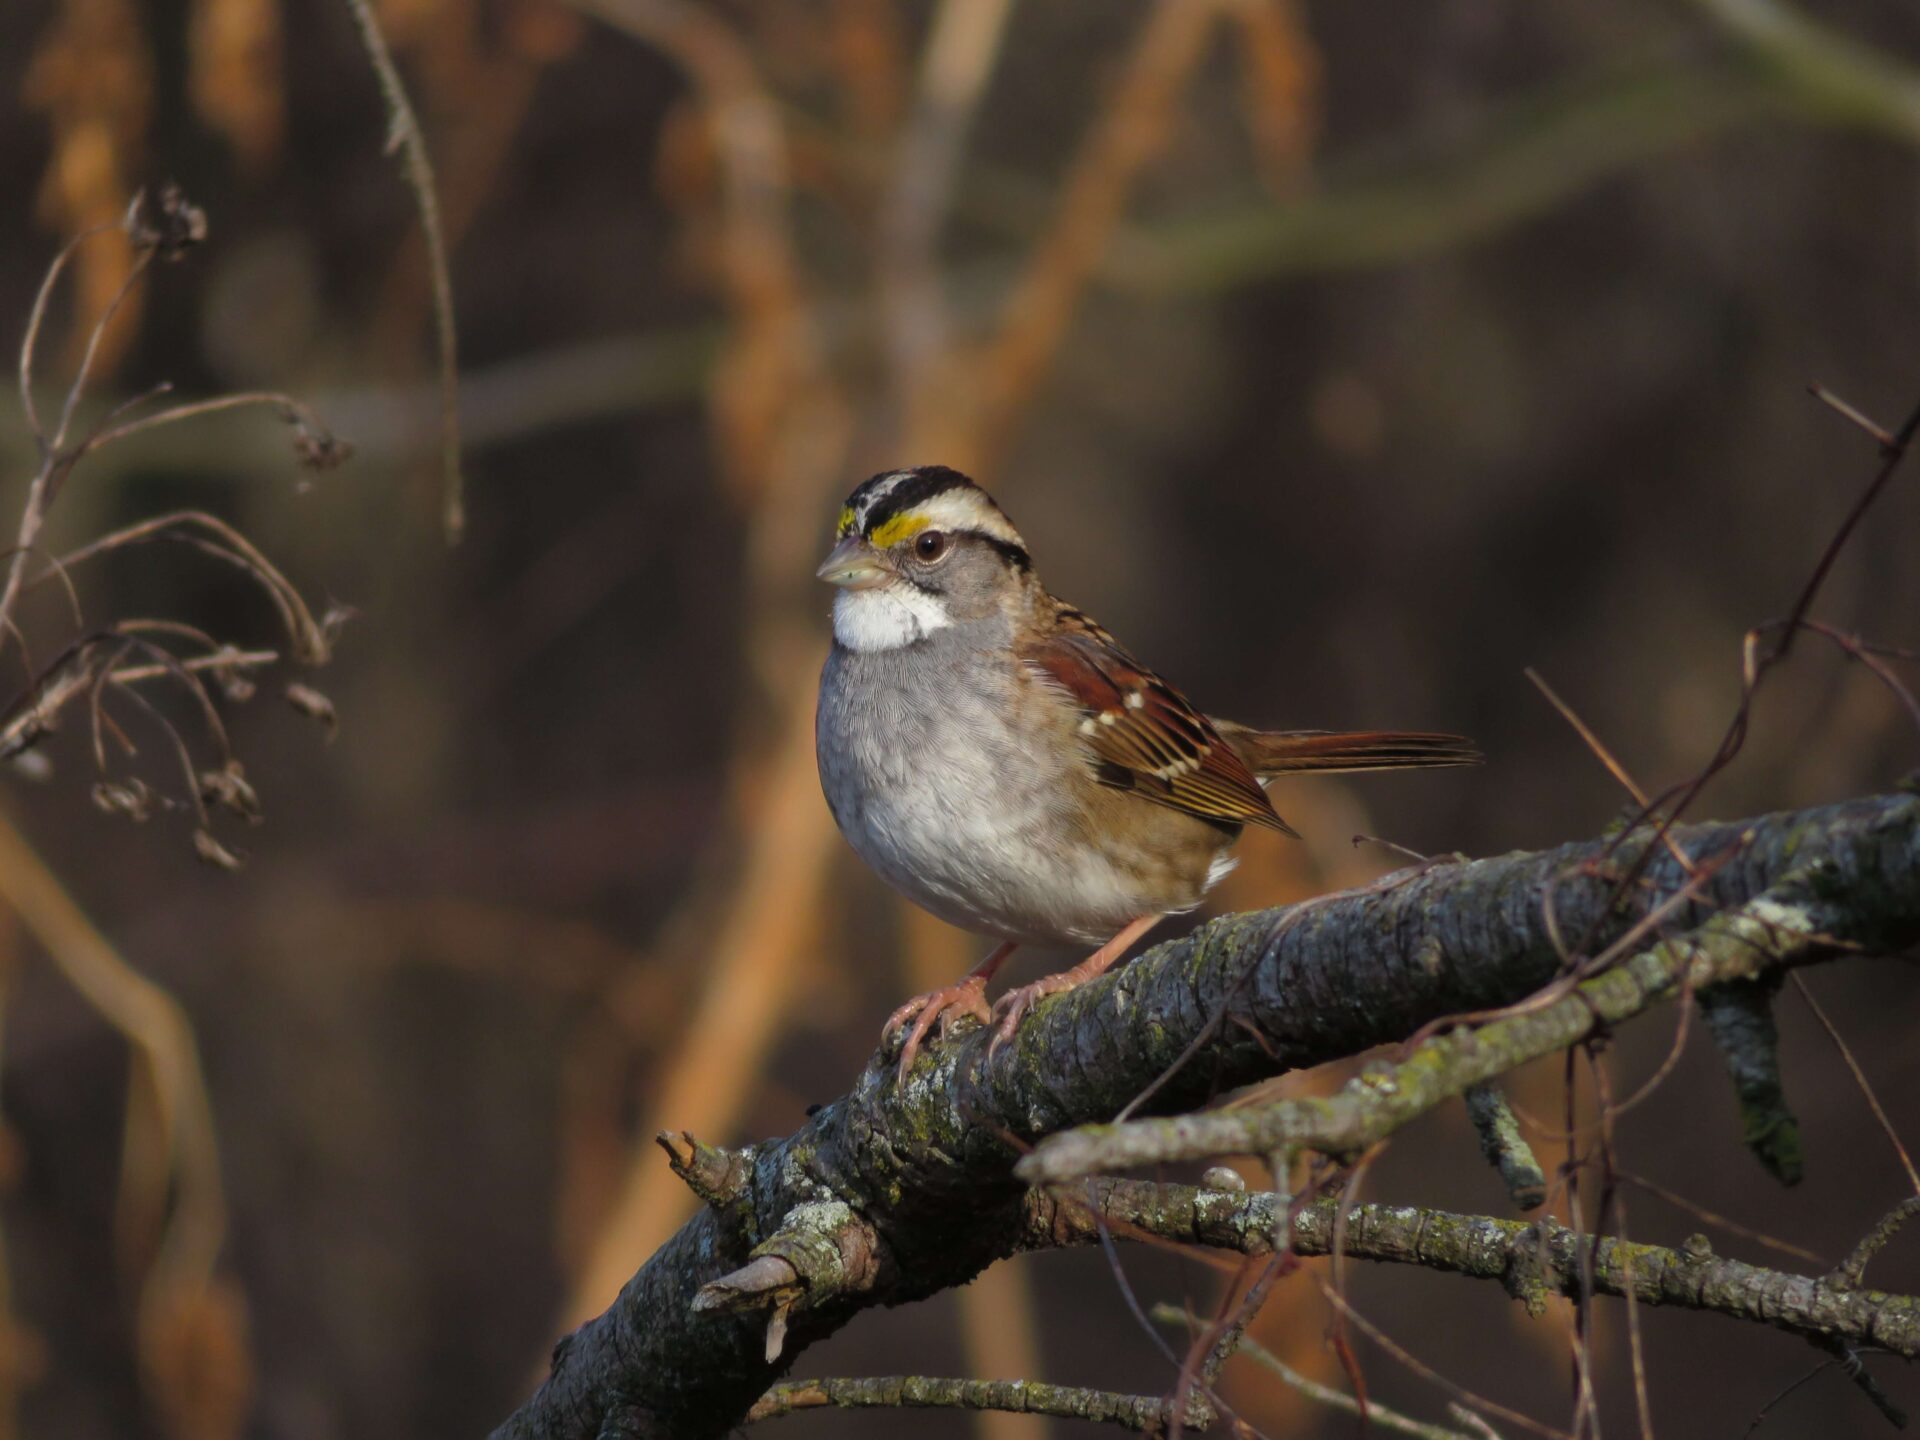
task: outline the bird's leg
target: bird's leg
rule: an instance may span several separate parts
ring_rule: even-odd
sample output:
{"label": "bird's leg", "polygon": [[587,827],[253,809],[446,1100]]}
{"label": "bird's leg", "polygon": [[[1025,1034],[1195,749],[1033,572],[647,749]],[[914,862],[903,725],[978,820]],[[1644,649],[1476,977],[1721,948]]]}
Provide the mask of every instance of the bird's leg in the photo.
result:
{"label": "bird's leg", "polygon": [[883,1028],[883,1040],[899,1026],[910,1020],[914,1022],[902,1048],[898,1071],[903,1078],[909,1071],[922,1041],[937,1022],[946,1031],[946,1017],[956,1011],[972,1014],[985,1023],[991,1020],[991,1012],[984,998],[985,987],[1016,949],[1012,942],[1002,942],[963,978],[954,984],[913,998],[894,1011]]}
{"label": "bird's leg", "polygon": [[1033,1005],[1046,996],[1070,990],[1102,974],[1121,958],[1130,946],[1163,918],[1160,913],[1134,919],[1085,960],[1072,968],[1007,992],[994,1005],[992,1014],[1001,1020],[989,1048],[990,1055],[1010,1038]]}

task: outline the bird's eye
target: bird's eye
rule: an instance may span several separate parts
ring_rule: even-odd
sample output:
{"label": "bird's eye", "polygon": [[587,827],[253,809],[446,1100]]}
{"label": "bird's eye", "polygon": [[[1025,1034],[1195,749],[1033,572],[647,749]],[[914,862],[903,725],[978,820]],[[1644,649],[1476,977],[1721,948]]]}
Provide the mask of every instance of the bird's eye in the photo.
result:
{"label": "bird's eye", "polygon": [[914,551],[917,558],[924,563],[931,563],[945,556],[951,547],[951,539],[946,533],[938,530],[927,530],[920,533],[914,543]]}

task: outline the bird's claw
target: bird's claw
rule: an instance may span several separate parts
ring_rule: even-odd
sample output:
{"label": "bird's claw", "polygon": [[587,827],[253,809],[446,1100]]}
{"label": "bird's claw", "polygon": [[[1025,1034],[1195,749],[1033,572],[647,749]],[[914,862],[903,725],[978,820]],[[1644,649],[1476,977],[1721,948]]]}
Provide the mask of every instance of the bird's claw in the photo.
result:
{"label": "bird's claw", "polygon": [[1038,1002],[1050,995],[1073,988],[1077,981],[1068,973],[1049,976],[1006,992],[994,1003],[991,1017],[999,1023],[989,1044],[988,1059],[992,1058],[1004,1044],[1012,1038],[1027,1015]]}
{"label": "bird's claw", "polygon": [[984,998],[985,976],[970,975],[955,984],[915,997],[896,1009],[890,1016],[883,1030],[883,1038],[911,1020],[912,1024],[902,1046],[897,1074],[903,1079],[910,1071],[922,1042],[937,1024],[944,1039],[955,1013],[972,1015],[984,1024],[990,1023],[993,1014]]}

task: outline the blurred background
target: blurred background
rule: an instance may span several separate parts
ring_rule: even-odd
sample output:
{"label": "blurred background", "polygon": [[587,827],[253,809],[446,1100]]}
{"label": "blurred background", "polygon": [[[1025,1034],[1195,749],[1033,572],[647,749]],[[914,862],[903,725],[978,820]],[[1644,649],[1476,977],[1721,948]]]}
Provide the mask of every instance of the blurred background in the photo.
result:
{"label": "blurred background", "polygon": [[[430,266],[379,88],[346,0],[13,0],[0,8],[0,326],[14,343],[59,245],[170,178],[209,214],[208,241],[147,275],[102,335],[84,420],[167,379],[185,399],[260,388],[292,392],[357,448],[342,468],[302,473],[270,411],[237,411],[129,436],[81,463],[48,525],[55,550],[163,510],[202,508],[243,529],[310,601],[355,610],[324,670],[268,669],[250,703],[218,702],[266,823],[219,830],[244,870],[200,864],[187,817],[102,814],[86,723],[71,723],[0,787],[0,1436],[326,1439],[483,1434],[529,1391],[557,1334],[600,1309],[689,1206],[648,1137],[668,1124],[720,1143],[784,1134],[849,1083],[899,1000],[963,970],[982,947],[899,904],[834,835],[813,774],[810,707],[829,599],[811,577],[843,493],[878,468],[940,462],[975,472],[1017,519],[1048,579],[1214,712],[1273,725],[1458,729],[1483,742],[1484,771],[1289,784],[1277,800],[1306,842],[1251,835],[1222,907],[1266,906],[1367,879],[1399,862],[1367,833],[1425,853],[1533,847],[1598,832],[1625,797],[1521,671],[1535,665],[1650,788],[1698,768],[1738,699],[1742,632],[1785,611],[1876,461],[1872,439],[1805,393],[1818,380],[1890,427],[1920,390],[1920,11],[1895,0],[1394,1],[1369,7],[1279,0],[380,1],[375,7],[432,151],[459,333],[467,533],[447,544]],[[1842,1060],[1791,990],[1780,1015],[1810,1176],[1783,1191],[1746,1154],[1718,1059],[1696,1036],[1661,1093],[1619,1122],[1622,1167],[1831,1263],[1910,1186]],[[1173,1381],[1097,1253],[1001,1265],[963,1293],[854,1323],[795,1373],[1019,1376],[1139,1392]],[[1810,640],[1764,694],[1752,743],[1698,810],[1728,816],[1883,789],[1917,763],[1913,720],[1865,668]],[[1351,1267],[1356,1307],[1441,1374],[1561,1426],[1570,1413],[1566,1312],[1535,1321],[1487,1284]],[[1739,1436],[1768,1399],[1825,1359],[1796,1340],[1706,1315],[1643,1315],[1654,1417],[1667,1434]],[[181,545],[111,553],[75,574],[89,620],[163,613],[246,647],[283,643],[247,577]],[[1915,980],[1891,964],[1823,968],[1810,979],[1906,1138],[1920,1138]],[[1817,614],[1890,643],[1915,643],[1917,476],[1904,476],[1843,556]],[[1509,1213],[1460,1113],[1399,1139],[1366,1179],[1367,1197]],[[56,404],[130,259],[114,235],[88,242],[50,302],[39,349],[42,410]],[[771,1423],[794,1435],[1064,1436],[1093,1430],[1011,1417],[819,1413]],[[1301,1371],[1340,1383],[1317,1290],[1283,1285],[1253,1333]],[[1226,1393],[1267,1434],[1344,1436],[1355,1426],[1241,1359]],[[1780,1403],[1762,1435],[1867,1434],[1884,1422],[1835,1371]],[[1819,1270],[1629,1187],[1631,1234]],[[1596,1322],[1603,1420],[1634,1427],[1625,1327],[1617,1306]],[[1356,1339],[1374,1399],[1441,1421],[1447,1395]],[[1212,1305],[1217,1275],[1146,1251],[1126,1271],[1144,1297]],[[1632,1028],[1607,1057],[1619,1094],[1651,1075],[1675,1039],[1670,1016]],[[0,405],[7,535],[37,461],[25,416]],[[1560,1128],[1560,1062],[1515,1083],[1527,1113]],[[50,591],[26,615],[49,653],[73,625]],[[1878,1285],[1920,1287],[1905,1241],[1875,1264]],[[165,747],[113,766],[177,788]]]}

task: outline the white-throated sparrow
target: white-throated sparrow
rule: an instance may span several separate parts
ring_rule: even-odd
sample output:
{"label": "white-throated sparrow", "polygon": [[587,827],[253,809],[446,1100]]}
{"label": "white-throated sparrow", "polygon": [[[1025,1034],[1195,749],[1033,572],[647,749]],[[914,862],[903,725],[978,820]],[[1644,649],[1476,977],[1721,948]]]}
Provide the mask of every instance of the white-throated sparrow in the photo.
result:
{"label": "white-throated sparrow", "polygon": [[[1205,716],[1084,613],[1055,598],[1040,581],[1021,536],[989,496],[960,472],[935,465],[881,473],[856,488],[840,514],[836,544],[817,574],[836,587],[833,646],[822,675],[815,744],[824,794],[838,826],[856,851],[894,887],[945,921],[1003,942],[959,983],[909,1001],[890,1016],[886,1029],[914,1020],[901,1052],[903,1074],[931,1026],[953,1010],[1002,1020],[997,1045],[1037,999],[1097,976],[1163,915],[1195,908],[1232,863],[1227,854],[1247,824],[1294,833],[1274,811],[1261,782],[1279,774],[1457,766],[1481,759],[1469,741],[1446,733],[1262,731]],[[1100,948],[1075,968],[1011,991],[989,1012],[983,989],[1016,946],[1096,942]]]}

